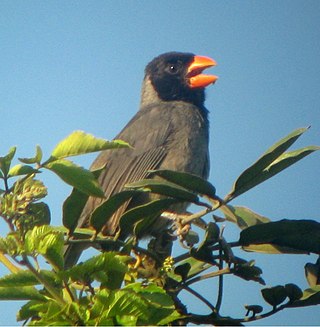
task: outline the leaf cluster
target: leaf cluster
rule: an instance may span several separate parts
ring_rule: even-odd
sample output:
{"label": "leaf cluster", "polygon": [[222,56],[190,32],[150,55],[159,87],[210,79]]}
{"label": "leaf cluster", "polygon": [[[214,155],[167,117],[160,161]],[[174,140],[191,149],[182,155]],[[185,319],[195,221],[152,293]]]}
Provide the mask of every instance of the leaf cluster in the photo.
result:
{"label": "leaf cluster", "polygon": [[[166,170],[150,171],[152,178],[128,184],[125,190],[103,201],[92,213],[90,219],[91,230],[76,228],[79,217],[89,196],[105,197],[97,180],[101,170],[91,171],[77,165],[67,158],[97,151],[112,150],[129,145],[121,141],[106,141],[80,131],[74,132],[55,147],[48,159],[44,160],[41,148],[37,146],[35,155],[30,158],[19,158],[21,163],[11,166],[17,148],[11,148],[6,156],[0,158],[0,178],[3,182],[3,187],[0,191],[0,216],[7,224],[9,231],[5,237],[0,238],[0,262],[10,270],[10,274],[0,278],[0,300],[27,300],[18,313],[18,321],[27,321],[31,325],[150,325],[185,324],[189,323],[237,325],[267,317],[283,309],[320,304],[320,266],[319,261],[305,265],[306,277],[310,287],[303,292],[294,282],[261,289],[262,299],[273,308],[268,311],[258,304],[245,305],[246,315],[240,318],[221,315],[220,310],[223,303],[223,284],[225,275],[265,285],[262,268],[256,266],[254,260],[247,261],[235,255],[234,249],[272,254],[319,254],[320,223],[309,220],[287,220],[273,221],[245,207],[230,205],[232,200],[275,175],[320,148],[313,145],[291,151],[286,150],[308,129],[302,128],[294,131],[273,145],[254,163],[237,178],[230,191],[224,198],[218,196],[215,187],[210,183],[194,175]],[[139,239],[161,215],[173,221],[175,238],[179,240],[186,252],[177,257],[160,256],[154,239],[146,249],[139,246]],[[50,209],[43,200],[47,194],[47,188],[37,177],[44,169],[54,173],[74,189],[63,205],[63,227],[50,226]],[[123,241],[103,236],[101,232],[105,223],[124,203],[144,192],[160,195],[157,199],[124,212],[120,219],[120,232],[131,236]],[[109,250],[67,269],[64,266],[63,250],[65,245],[72,243],[84,248],[90,246]],[[210,310],[210,314],[204,315],[189,312],[179,298],[181,291],[186,291],[199,300]],[[215,304],[193,288],[195,283],[213,279],[219,280]],[[196,213],[180,215],[169,212],[172,205],[186,202],[195,204],[199,209]],[[223,234],[225,220],[239,227],[239,240],[227,241]],[[49,270],[42,268],[44,259]]]}

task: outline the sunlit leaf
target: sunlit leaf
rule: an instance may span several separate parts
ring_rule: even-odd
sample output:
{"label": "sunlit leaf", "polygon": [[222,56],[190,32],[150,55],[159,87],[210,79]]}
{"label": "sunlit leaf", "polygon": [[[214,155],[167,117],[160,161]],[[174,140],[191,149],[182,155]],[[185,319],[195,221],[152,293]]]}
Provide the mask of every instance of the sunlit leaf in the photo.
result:
{"label": "sunlit leaf", "polygon": [[115,149],[119,148],[128,147],[128,145],[126,142],[119,140],[108,141],[100,138],[97,138],[90,134],[88,134],[82,131],[75,131],[59,143],[54,149],[48,161],[49,162],[59,159],[62,159],[68,157],[73,156],[95,152],[108,149]]}
{"label": "sunlit leaf", "polygon": [[44,256],[49,263],[56,269],[58,270],[62,269],[63,265],[63,254],[64,240],[63,233],[57,229],[49,225],[44,225],[40,226],[37,226],[30,230],[26,233],[25,242],[25,248],[27,252],[31,253],[36,252]]}
{"label": "sunlit leaf", "polygon": [[313,287],[317,285],[320,285],[320,259],[318,259],[316,263],[317,264],[307,263],[305,266],[305,272],[306,278],[310,287]]}
{"label": "sunlit leaf", "polygon": [[267,218],[258,214],[250,209],[245,207],[239,206],[224,205],[219,208],[224,214],[227,220],[235,223],[242,229],[259,224],[269,222],[271,221]]}
{"label": "sunlit leaf", "polygon": [[104,194],[97,180],[92,172],[79,166],[68,160],[62,159],[61,160],[57,160],[50,162],[45,165],[45,168],[49,169],[55,173],[63,180],[68,184],[76,188],[82,192],[86,194],[95,196],[103,198]]}
{"label": "sunlit leaf", "polygon": [[0,300],[41,300],[41,301],[45,300],[45,296],[41,294],[38,290],[31,286],[27,286],[23,287],[0,287]]}
{"label": "sunlit leaf", "polygon": [[[63,273],[65,277],[69,277],[74,281],[86,282],[95,279],[101,281],[104,287],[111,289],[116,289],[120,287],[123,281],[124,273],[126,273],[128,269],[126,264],[133,259],[128,256],[124,255],[120,255],[114,252],[106,252],[99,255],[93,257],[87,260],[80,265],[75,266],[71,268]],[[102,271],[105,275],[104,277],[100,274]]]}
{"label": "sunlit leaf", "polygon": [[34,157],[30,158],[17,158],[23,163],[28,164],[32,164],[36,163],[40,164],[40,163],[42,159],[42,155],[43,155],[41,147],[38,144],[36,147],[36,153]]}
{"label": "sunlit leaf", "polygon": [[12,177],[22,175],[26,175],[34,173],[39,173],[40,171],[30,166],[26,165],[19,164],[14,166],[9,170],[8,175],[8,177]]}
{"label": "sunlit leaf", "polygon": [[7,176],[11,165],[12,160],[16,152],[16,147],[11,147],[8,154],[2,157],[0,157],[0,171],[2,172],[3,176]]}
{"label": "sunlit leaf", "polygon": [[[0,287],[9,287],[7,288],[16,287],[22,287],[26,286],[39,285],[40,283],[33,273],[27,270],[20,270],[15,273],[12,273],[8,275],[6,275],[0,278]],[[42,270],[38,273],[42,276],[43,279],[48,279],[52,284],[55,280],[55,274],[51,271],[46,270]]]}

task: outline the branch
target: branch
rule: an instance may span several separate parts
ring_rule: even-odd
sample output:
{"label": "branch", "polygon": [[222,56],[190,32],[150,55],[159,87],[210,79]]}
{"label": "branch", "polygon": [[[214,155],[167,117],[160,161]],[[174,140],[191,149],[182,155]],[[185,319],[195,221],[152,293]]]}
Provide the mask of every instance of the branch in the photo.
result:
{"label": "branch", "polygon": [[204,303],[213,311],[211,312],[215,312],[216,310],[214,306],[205,298],[200,294],[194,290],[187,286],[185,286],[182,288],[192,294]]}

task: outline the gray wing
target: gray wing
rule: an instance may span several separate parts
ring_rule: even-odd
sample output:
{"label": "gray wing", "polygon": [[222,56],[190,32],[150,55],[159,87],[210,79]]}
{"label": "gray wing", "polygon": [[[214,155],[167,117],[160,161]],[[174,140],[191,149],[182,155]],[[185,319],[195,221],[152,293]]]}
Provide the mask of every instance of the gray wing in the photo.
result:
{"label": "gray wing", "polygon": [[[143,111],[139,111],[116,138],[128,142],[133,148],[103,151],[96,159],[91,166],[92,171],[105,165],[105,167],[99,177],[99,182],[105,194],[106,199],[123,190],[124,186],[128,183],[148,177],[148,171],[159,168],[166,155],[167,143],[170,138],[171,128],[170,122],[166,121],[161,121],[161,109],[157,107]],[[84,227],[88,226],[90,215],[105,199],[93,197],[89,197],[78,222],[78,227]],[[109,221],[104,230],[105,234],[109,235],[113,235],[116,231],[120,217],[130,204],[130,200],[120,208]],[[72,245],[65,250],[65,263],[66,267],[76,263],[83,249]]]}

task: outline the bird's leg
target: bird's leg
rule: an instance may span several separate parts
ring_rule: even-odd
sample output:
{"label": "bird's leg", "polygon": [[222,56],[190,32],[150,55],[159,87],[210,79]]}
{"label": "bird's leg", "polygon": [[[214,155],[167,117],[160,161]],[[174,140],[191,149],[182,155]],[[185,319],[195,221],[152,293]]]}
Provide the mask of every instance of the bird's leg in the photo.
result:
{"label": "bird's leg", "polygon": [[173,221],[173,230],[176,232],[171,236],[177,237],[183,247],[190,248],[185,246],[184,242],[186,241],[186,238],[189,233],[191,229],[191,222],[200,228],[205,230],[207,225],[205,221],[201,218],[203,214],[201,211],[201,215],[197,214],[194,214],[187,212],[183,214],[178,213],[168,212],[167,211],[162,213],[162,217],[169,219]]}

